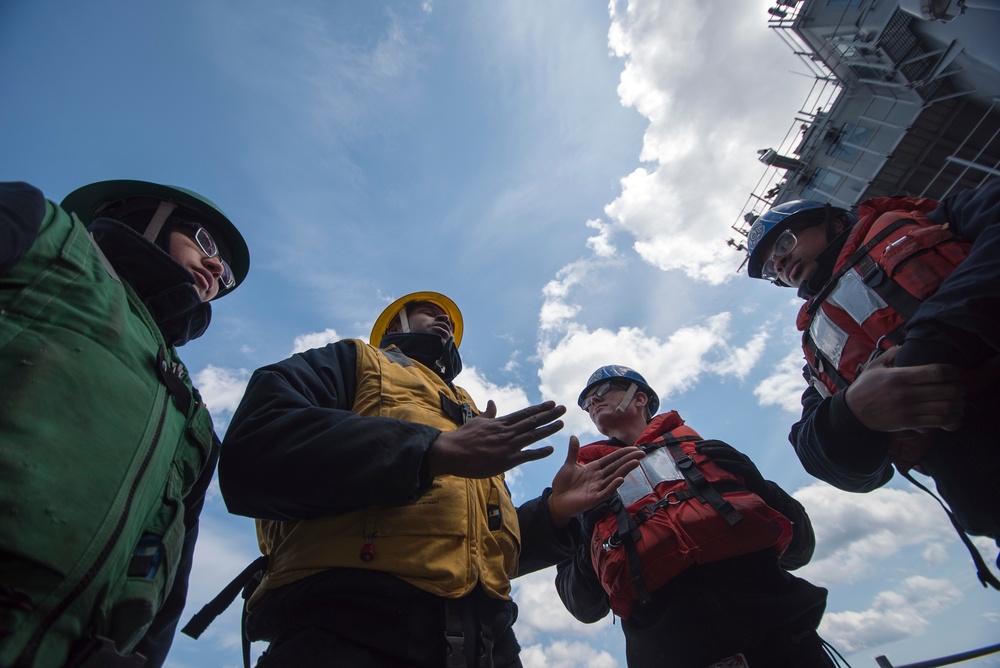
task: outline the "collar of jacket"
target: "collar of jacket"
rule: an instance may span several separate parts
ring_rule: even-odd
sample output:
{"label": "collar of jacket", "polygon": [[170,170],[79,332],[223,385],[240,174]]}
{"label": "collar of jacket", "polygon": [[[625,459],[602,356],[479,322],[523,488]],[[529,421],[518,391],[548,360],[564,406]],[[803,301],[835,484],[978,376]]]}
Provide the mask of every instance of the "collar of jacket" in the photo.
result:
{"label": "collar of jacket", "polygon": [[159,328],[166,343],[173,346],[179,346],[202,335],[207,329],[211,319],[211,306],[206,302],[202,302],[190,273],[162,249],[123,223],[107,218],[97,218],[88,228],[97,243],[121,278],[126,281],[141,299]]}
{"label": "collar of jacket", "polygon": [[380,341],[379,347],[384,349],[391,345],[395,345],[408,357],[417,361],[435,371],[447,382],[452,381],[462,370],[461,358],[453,340],[449,340],[446,344],[442,343],[440,337],[435,334],[427,333],[411,333],[386,334]]}
{"label": "collar of jacket", "polygon": [[809,279],[800,285],[797,292],[800,298],[807,300],[818,294],[823,287],[832,276],[835,269],[837,259],[853,228],[848,227],[835,237],[819,254],[816,259],[817,268]]}

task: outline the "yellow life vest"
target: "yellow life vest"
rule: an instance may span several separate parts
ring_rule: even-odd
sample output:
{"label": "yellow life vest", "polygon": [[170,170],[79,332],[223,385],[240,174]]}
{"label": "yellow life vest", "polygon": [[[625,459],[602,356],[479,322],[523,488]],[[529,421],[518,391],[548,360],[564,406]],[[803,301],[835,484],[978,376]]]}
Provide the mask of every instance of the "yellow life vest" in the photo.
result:
{"label": "yellow life vest", "polygon": [[[479,584],[489,596],[509,600],[510,579],[517,574],[520,540],[516,510],[505,487],[503,474],[486,479],[471,479],[445,475],[436,477],[430,489],[413,503],[405,506],[376,507],[304,521],[256,521],[260,549],[268,558],[268,570],[248,605],[251,610],[269,591],[332,568],[354,568],[387,572],[423,590],[445,598],[461,598]],[[460,427],[442,410],[440,394],[479,413],[466,390],[445,383],[435,372],[392,347],[384,351],[356,339],[357,361],[354,412],[363,416],[389,417],[431,426],[449,432]]]}

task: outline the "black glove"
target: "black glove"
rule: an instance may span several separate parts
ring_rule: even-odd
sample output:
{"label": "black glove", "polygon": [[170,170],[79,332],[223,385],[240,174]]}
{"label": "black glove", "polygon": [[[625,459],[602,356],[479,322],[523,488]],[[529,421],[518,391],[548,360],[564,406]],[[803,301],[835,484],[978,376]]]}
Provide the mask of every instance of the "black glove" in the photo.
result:
{"label": "black glove", "polygon": [[708,457],[717,465],[727,471],[743,478],[745,485],[750,491],[763,497],[769,490],[766,482],[753,462],[745,455],[728,444],[715,440],[700,442],[696,447],[697,452]]}

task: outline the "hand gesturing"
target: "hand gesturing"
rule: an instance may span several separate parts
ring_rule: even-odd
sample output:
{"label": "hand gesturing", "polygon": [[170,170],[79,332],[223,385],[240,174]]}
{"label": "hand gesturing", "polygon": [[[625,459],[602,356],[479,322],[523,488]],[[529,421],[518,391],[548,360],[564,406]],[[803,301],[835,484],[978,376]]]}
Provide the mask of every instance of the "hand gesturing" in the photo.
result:
{"label": "hand gesturing", "polygon": [[485,411],[454,431],[440,433],[428,451],[430,475],[448,474],[470,478],[485,478],[502,473],[526,462],[543,458],[553,453],[553,447],[547,446],[527,450],[523,449],[557,432],[564,424],[556,419],[565,413],[566,408],[551,401],[528,407],[505,416],[496,417],[496,404],[490,400]]}
{"label": "hand gesturing", "polygon": [[639,460],[645,456],[641,450],[633,446],[621,448],[599,459],[584,465],[577,463],[577,455],[580,445],[576,436],[571,435],[566,459],[554,478],[552,484],[553,491],[548,500],[550,512],[556,527],[566,526],[572,517],[579,515],[609,499],[623,483],[626,475],[639,466]]}

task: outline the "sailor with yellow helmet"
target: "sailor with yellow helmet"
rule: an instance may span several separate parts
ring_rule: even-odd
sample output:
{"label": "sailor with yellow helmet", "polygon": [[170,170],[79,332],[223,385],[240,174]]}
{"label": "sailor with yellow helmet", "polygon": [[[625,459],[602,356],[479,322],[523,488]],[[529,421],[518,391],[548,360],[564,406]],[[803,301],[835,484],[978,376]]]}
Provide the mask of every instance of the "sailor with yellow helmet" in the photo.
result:
{"label": "sailor with yellow helmet", "polygon": [[299,354],[256,371],[228,430],[220,465],[220,484],[230,511],[257,519],[258,541],[268,561],[261,584],[248,601],[248,636],[272,642],[258,666],[326,666],[334,655],[345,666],[520,666],[519,648],[511,627],[517,613],[510,594],[510,578],[557,563],[572,553],[578,514],[609,497],[642,455],[632,448],[586,467],[575,464],[577,441],[573,437],[566,462],[543,495],[515,509],[503,479],[505,470],[552,454],[551,446],[524,449],[561,429],[565,408],[548,401],[498,418],[492,400],[481,413],[469,393],[452,382],[461,370],[462,315],[452,299],[435,292],[414,292],[391,303],[377,319],[369,341],[345,340]]}

